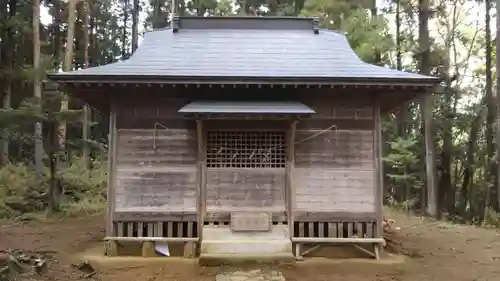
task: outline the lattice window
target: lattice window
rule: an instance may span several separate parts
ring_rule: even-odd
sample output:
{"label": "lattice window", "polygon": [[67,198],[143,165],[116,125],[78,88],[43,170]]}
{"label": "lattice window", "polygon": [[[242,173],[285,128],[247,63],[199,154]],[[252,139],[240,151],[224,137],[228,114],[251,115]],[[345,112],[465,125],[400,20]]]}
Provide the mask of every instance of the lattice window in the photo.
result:
{"label": "lattice window", "polygon": [[286,159],[286,151],[285,132],[277,131],[209,131],[207,134],[207,167],[218,168],[284,168]]}

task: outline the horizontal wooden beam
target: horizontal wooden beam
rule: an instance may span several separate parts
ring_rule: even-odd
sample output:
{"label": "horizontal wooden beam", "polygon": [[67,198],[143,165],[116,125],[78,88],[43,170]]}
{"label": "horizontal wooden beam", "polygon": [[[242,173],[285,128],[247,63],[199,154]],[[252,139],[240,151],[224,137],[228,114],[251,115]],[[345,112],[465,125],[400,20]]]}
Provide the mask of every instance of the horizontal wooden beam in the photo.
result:
{"label": "horizontal wooden beam", "polygon": [[239,89],[244,88],[261,89],[276,88],[291,89],[295,88],[306,89],[328,88],[333,89],[346,89],[350,88],[359,89],[380,89],[385,90],[397,89],[412,90],[419,89],[434,88],[435,82],[421,83],[417,82],[401,81],[379,82],[381,81],[340,81],[336,82],[308,81],[297,81],[297,77],[289,81],[270,81],[262,81],[262,78],[258,81],[244,81],[240,78],[236,79],[232,79],[216,80],[212,79],[208,80],[185,80],[167,81],[163,78],[161,79],[141,77],[143,79],[125,78],[121,77],[121,79],[106,80],[98,78],[92,78],[87,80],[79,79],[70,79],[58,81],[59,88],[65,88],[64,90],[71,92],[72,89],[81,88],[122,88],[126,87],[131,88],[184,88],[182,89],[210,88],[221,89],[226,88]]}
{"label": "horizontal wooden beam", "polygon": [[332,127],[331,131],[333,132],[341,130],[349,130],[347,131],[356,130],[373,130],[373,120],[367,119],[354,119],[355,117],[353,115],[352,119],[348,119],[320,118],[313,118],[306,120],[300,120],[297,124],[297,131],[320,130],[324,130],[330,127]]}
{"label": "horizontal wooden beam", "polygon": [[321,238],[303,237],[297,238],[299,237],[294,237],[290,239],[293,241],[291,242],[302,243],[323,243],[342,244],[363,243],[380,244],[384,244],[386,243],[384,239],[382,238],[359,238],[355,237],[347,238]]}
{"label": "horizontal wooden beam", "polygon": [[[228,222],[230,221],[231,213],[230,211],[212,211],[208,210],[206,214],[204,219],[206,223],[208,221],[219,222]],[[286,211],[281,211],[283,212],[268,212],[271,213],[271,217],[273,222],[286,222],[287,220]],[[263,210],[258,212],[266,212],[264,208]],[[234,211],[238,211],[236,208]]]}
{"label": "horizontal wooden beam", "polygon": [[113,220],[116,221],[144,222],[153,222],[176,221],[191,221],[196,222],[197,215],[196,212],[152,212],[148,211],[144,212],[129,212],[117,211],[113,213]]}
{"label": "horizontal wooden beam", "polygon": [[362,222],[377,221],[377,212],[316,212],[294,211],[294,221],[297,222],[351,222],[358,221]]}
{"label": "horizontal wooden beam", "polygon": [[143,241],[154,242],[195,242],[199,241],[199,238],[189,237],[106,237],[102,240],[107,241],[112,241],[133,242],[139,242]]}
{"label": "horizontal wooden beam", "polygon": [[[294,214],[294,222],[353,222],[357,221],[364,222],[377,221],[377,212],[363,212],[359,213],[343,212],[308,212],[296,211]],[[149,211],[141,212],[136,211],[132,212],[117,211],[113,213],[113,220],[116,221],[141,222],[154,222],[177,221],[196,221],[197,216],[196,212],[153,212]],[[208,211],[205,217],[205,221],[230,221],[230,211]],[[281,212],[272,212],[272,221],[287,221],[286,211]]]}

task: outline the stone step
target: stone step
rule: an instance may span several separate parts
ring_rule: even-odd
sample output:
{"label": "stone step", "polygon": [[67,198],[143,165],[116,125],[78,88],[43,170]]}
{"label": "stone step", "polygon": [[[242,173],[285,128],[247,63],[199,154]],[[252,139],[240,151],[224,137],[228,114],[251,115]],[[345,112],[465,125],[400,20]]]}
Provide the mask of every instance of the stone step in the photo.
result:
{"label": "stone step", "polygon": [[200,247],[200,253],[217,254],[261,254],[284,253],[292,253],[292,243],[290,239],[269,239],[265,240],[261,239],[243,239],[241,240],[202,240]]}
{"label": "stone step", "polygon": [[256,269],[252,270],[242,270],[226,272],[221,272],[216,275],[216,281],[254,281],[258,280],[259,281],[284,281],[286,280],[282,273],[278,271],[266,269],[265,270],[261,269]]}
{"label": "stone step", "polygon": [[292,253],[288,253],[259,254],[210,254],[204,253],[200,254],[198,262],[200,266],[210,266],[233,265],[242,265],[261,264],[284,265],[282,264],[291,265],[296,263],[295,259]]}
{"label": "stone step", "polygon": [[284,225],[276,225],[271,228],[271,231],[259,231],[237,232],[233,231],[228,227],[203,227],[203,240],[240,240],[259,239],[263,240],[274,239],[284,239],[289,238],[289,228]]}

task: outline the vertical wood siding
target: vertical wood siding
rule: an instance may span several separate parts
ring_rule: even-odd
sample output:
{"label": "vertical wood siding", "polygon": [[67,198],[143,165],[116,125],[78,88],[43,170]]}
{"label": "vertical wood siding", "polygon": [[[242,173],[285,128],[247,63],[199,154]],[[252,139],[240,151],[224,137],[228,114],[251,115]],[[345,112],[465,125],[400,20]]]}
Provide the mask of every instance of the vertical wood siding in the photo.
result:
{"label": "vertical wood siding", "polygon": [[[171,120],[182,120],[182,115],[176,113],[183,101],[175,100],[152,103],[122,104],[118,113],[118,123],[123,125],[118,129],[117,144],[117,163],[116,168],[115,211],[124,212],[182,212],[187,213],[196,212],[197,199],[196,192],[196,156],[197,151],[196,130],[182,126],[171,126],[180,124]],[[141,129],[129,128],[133,120],[143,125]],[[150,120],[149,124],[140,122],[146,120]],[[156,121],[164,122],[154,126]]]}
{"label": "vertical wood siding", "polygon": [[284,188],[285,184],[285,169],[279,168],[245,168],[237,169],[209,168],[207,171],[207,213],[223,213],[231,211],[245,210],[279,212],[285,212]]}
{"label": "vertical wood siding", "polygon": [[[117,116],[118,127],[116,177],[116,211],[145,212],[196,212],[196,164],[197,150],[195,121],[187,120],[176,111],[189,101],[181,99],[164,99],[160,101],[129,101],[121,103]],[[294,211],[300,213],[364,213],[376,211],[373,148],[373,110],[368,101],[363,104],[357,101],[312,100],[304,102],[316,110],[311,119],[302,121],[297,124],[295,155],[295,166],[292,179],[295,190]],[[208,168],[206,176],[206,205],[208,217],[211,213],[224,215],[233,210],[266,210],[272,212],[285,212],[285,168]],[[286,123],[261,121],[241,121],[207,121],[207,129],[286,129]],[[318,133],[332,125],[337,125],[333,129],[305,141],[303,139]]]}
{"label": "vertical wood siding", "polygon": [[[325,101],[313,101],[308,104],[316,110],[316,114],[304,124],[299,124],[299,129],[296,134],[295,165],[293,180],[295,187],[295,212],[300,213],[328,212],[335,213],[366,213],[375,212],[375,187],[373,149],[373,109],[368,106],[355,106],[347,104],[336,104]],[[321,131],[333,125],[339,125],[326,132]],[[320,134],[305,141],[301,140],[317,134]]]}
{"label": "vertical wood siding", "polygon": [[[261,168],[257,167],[239,168],[228,168],[207,168],[207,180],[206,184],[207,194],[207,200],[206,204],[207,212],[207,219],[216,218],[223,220],[229,217],[230,211],[264,211],[271,212],[282,219],[286,209],[285,204],[285,168]],[[229,121],[230,120],[214,121],[206,121],[207,130],[253,130],[257,131],[262,130],[270,131],[277,130],[283,131],[286,130],[286,122],[251,121],[247,120]],[[264,141],[271,141],[269,138]]]}

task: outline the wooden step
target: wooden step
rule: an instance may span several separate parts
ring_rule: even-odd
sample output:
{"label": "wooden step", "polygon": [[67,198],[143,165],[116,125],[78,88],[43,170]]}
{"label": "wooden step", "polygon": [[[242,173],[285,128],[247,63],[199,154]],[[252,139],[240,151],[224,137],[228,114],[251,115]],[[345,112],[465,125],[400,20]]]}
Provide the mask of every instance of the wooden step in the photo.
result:
{"label": "wooden step", "polygon": [[199,266],[217,266],[226,265],[257,264],[288,265],[295,264],[295,260],[293,255],[290,251],[290,253],[283,253],[261,254],[201,254],[199,258]]}

